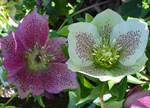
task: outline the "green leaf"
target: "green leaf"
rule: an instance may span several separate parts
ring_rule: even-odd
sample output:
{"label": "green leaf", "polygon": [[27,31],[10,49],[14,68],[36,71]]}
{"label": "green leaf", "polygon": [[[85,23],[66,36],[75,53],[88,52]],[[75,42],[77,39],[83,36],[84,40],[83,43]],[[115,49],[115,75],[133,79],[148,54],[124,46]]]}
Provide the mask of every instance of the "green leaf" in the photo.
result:
{"label": "green leaf", "polygon": [[44,0],[42,4],[43,6],[47,6],[51,0]]}
{"label": "green leaf", "polygon": [[12,106],[7,106],[4,108],[16,108],[18,107]]}
{"label": "green leaf", "polygon": [[83,18],[77,18],[77,21],[81,22],[85,22],[85,19]]}
{"label": "green leaf", "polygon": [[5,69],[4,71],[2,67],[0,67],[0,80],[4,86],[8,85],[8,82],[6,80],[6,76],[8,73]]}
{"label": "green leaf", "polygon": [[146,66],[149,73],[150,73],[150,61],[149,59],[146,63]]}
{"label": "green leaf", "polygon": [[6,82],[6,75],[9,73],[5,70],[4,70],[1,75],[1,76],[4,82],[5,80]]}
{"label": "green leaf", "polygon": [[124,100],[120,101],[112,101],[105,104],[105,108],[122,108]]}
{"label": "green leaf", "polygon": [[79,3],[85,2],[84,1],[84,0],[75,0]]}
{"label": "green leaf", "polygon": [[99,97],[97,98],[92,102],[98,106],[101,106]]}
{"label": "green leaf", "polygon": [[90,22],[94,19],[93,18],[89,13],[86,13],[85,16],[85,20],[86,22]]}
{"label": "green leaf", "polygon": [[42,99],[42,96],[34,96],[34,102],[36,102],[37,101],[41,107],[45,108],[45,106]]}
{"label": "green leaf", "polygon": [[123,16],[137,17],[140,17],[142,10],[142,0],[132,0],[128,1],[124,3],[120,6],[119,13]]}
{"label": "green leaf", "polygon": [[103,96],[108,88],[108,86],[107,82],[105,82],[101,85],[102,87],[102,89],[100,89],[100,96]]}
{"label": "green leaf", "polygon": [[122,100],[124,97],[126,93],[127,81],[127,77],[126,77],[124,78],[123,78],[119,84],[119,100]]}
{"label": "green leaf", "polygon": [[142,6],[144,9],[148,9],[149,8],[149,4],[145,1],[142,1]]}
{"label": "green leaf", "polygon": [[15,20],[19,20],[18,21],[22,19],[23,18],[25,14],[23,13],[16,13],[15,18],[14,16]]}
{"label": "green leaf", "polygon": [[108,83],[109,90],[116,84],[113,80],[109,80]]}
{"label": "green leaf", "polygon": [[95,87],[84,77],[85,76],[79,73],[78,76],[79,79],[83,85],[84,86],[91,89]]}
{"label": "green leaf", "polygon": [[66,58],[69,59],[68,46],[64,44],[62,44],[61,47]]}
{"label": "green leaf", "polygon": [[[96,87],[90,92],[92,93],[88,93],[90,94],[85,97],[86,98],[81,98],[80,101],[78,101],[76,105],[77,105],[77,108],[83,108],[83,106],[87,103],[89,103],[95,99],[100,95],[99,89],[102,87],[99,86],[97,87]],[[84,92],[86,92],[85,90]]]}
{"label": "green leaf", "polygon": [[60,28],[62,29],[57,32],[57,33],[64,36],[68,36],[69,30],[68,31],[68,26],[69,25],[65,26],[62,28]]}
{"label": "green leaf", "polygon": [[74,91],[69,91],[69,101],[68,108],[76,108],[76,95]]}
{"label": "green leaf", "polygon": [[68,25],[73,23],[73,20],[71,16],[67,16],[67,21]]}
{"label": "green leaf", "polygon": [[146,81],[142,81],[130,75],[127,76],[127,81],[134,84],[144,84],[145,82]]}
{"label": "green leaf", "polygon": [[88,108],[96,108],[96,106],[93,102]]}
{"label": "green leaf", "polygon": [[110,93],[114,96],[118,97],[119,99],[119,94],[118,85],[116,85],[112,87],[110,91]]}
{"label": "green leaf", "polygon": [[143,72],[139,72],[137,73],[136,74],[138,79],[142,79],[141,78],[147,81],[150,80],[150,76]]}
{"label": "green leaf", "polygon": [[51,16],[49,17],[53,16],[57,16],[58,18],[58,14],[57,10],[53,7],[48,5],[48,6],[45,7],[46,11],[45,9],[47,15]]}
{"label": "green leaf", "polygon": [[60,15],[68,15],[69,11],[71,8],[66,6],[68,5],[68,4],[67,0],[52,0],[55,4],[55,8],[58,12]]}
{"label": "green leaf", "polygon": [[59,34],[54,30],[50,30],[50,34],[49,38],[60,37],[62,36]]}

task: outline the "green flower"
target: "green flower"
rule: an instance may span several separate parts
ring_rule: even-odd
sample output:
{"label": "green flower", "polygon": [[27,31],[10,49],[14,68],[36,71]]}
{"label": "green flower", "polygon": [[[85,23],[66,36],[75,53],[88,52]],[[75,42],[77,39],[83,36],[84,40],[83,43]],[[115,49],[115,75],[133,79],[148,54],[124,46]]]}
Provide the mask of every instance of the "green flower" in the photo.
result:
{"label": "green flower", "polygon": [[119,14],[109,9],[108,9],[96,16],[91,23],[81,22],[73,24],[69,26],[69,34],[68,38],[69,48],[69,54],[70,58],[67,63],[69,69],[97,78],[98,78],[102,81],[113,80],[116,82],[120,81],[125,75],[133,74],[140,71],[144,65],[147,60],[147,58],[144,52],[147,44],[149,31],[146,23],[142,21],[136,20],[135,19],[124,21]]}

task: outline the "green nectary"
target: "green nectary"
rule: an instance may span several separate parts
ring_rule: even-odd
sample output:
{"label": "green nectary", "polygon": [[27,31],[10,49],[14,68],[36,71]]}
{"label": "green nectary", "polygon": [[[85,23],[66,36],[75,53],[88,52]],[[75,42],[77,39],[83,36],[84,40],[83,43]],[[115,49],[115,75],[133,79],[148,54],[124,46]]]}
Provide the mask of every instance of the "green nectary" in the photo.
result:
{"label": "green nectary", "polygon": [[30,71],[30,72],[34,73],[35,72],[40,72],[46,69],[47,69],[48,65],[49,65],[50,61],[54,60],[54,56],[52,55],[47,54],[46,51],[39,49],[41,48],[37,46],[39,45],[34,45],[36,46],[32,49],[34,50],[29,50],[27,53],[25,59],[26,57],[26,62],[27,66]]}
{"label": "green nectary", "polygon": [[122,49],[120,45],[116,45],[115,47],[111,47],[108,42],[105,42],[104,44],[97,46],[98,45],[94,45],[93,51],[92,55],[93,55],[94,62],[99,66],[105,68],[110,68],[117,63],[120,57],[121,53],[121,49]]}

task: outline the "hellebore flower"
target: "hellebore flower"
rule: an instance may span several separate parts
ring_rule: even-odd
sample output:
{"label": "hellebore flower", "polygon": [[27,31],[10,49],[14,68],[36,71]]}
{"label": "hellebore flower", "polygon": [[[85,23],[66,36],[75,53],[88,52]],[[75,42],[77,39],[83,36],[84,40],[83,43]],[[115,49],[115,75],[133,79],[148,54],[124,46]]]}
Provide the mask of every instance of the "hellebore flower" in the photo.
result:
{"label": "hellebore flower", "polygon": [[141,92],[137,92],[131,95],[126,99],[124,103],[124,107],[122,108],[150,108],[150,91],[139,91]]}
{"label": "hellebore flower", "polygon": [[115,82],[119,82],[121,78],[126,75],[131,74],[132,74],[141,70],[147,60],[147,58],[145,55],[144,51],[147,44],[149,31],[146,23],[142,21],[136,20],[135,19],[124,21],[119,14],[109,9],[105,10],[107,11],[102,12],[95,17],[91,23],[81,22],[73,24],[69,26],[69,33],[68,40],[69,46],[68,50],[70,58],[67,62],[68,66],[69,69],[97,78],[98,78],[102,81],[110,80],[114,80]]}
{"label": "hellebore flower", "polygon": [[11,83],[17,87],[20,98],[24,98],[30,93],[37,96],[46,91],[50,93],[58,93],[63,90],[66,89],[73,89],[78,87],[78,84],[76,78],[76,74],[70,70],[67,69],[67,65],[65,64],[66,60],[61,49],[61,44],[65,44],[66,40],[65,38],[54,38],[49,40],[48,38],[49,28],[47,20],[42,15],[38,14],[36,10],[24,17],[23,21],[19,25],[15,33],[11,32],[10,31],[9,36],[1,38],[2,44],[2,53],[4,57],[3,65],[9,72],[7,76],[7,81]]}

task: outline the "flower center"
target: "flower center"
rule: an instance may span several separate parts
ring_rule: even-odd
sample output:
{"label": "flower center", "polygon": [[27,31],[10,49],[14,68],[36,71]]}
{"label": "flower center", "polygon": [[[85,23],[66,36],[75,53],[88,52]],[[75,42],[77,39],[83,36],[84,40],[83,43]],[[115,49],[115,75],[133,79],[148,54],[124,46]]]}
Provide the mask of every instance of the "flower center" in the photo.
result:
{"label": "flower center", "polygon": [[120,45],[115,45],[117,46],[111,47],[108,43],[107,41],[105,44],[99,46],[95,45],[94,44],[93,55],[92,53],[94,60],[94,62],[99,66],[103,67],[104,68],[108,68],[106,69],[110,68],[118,62],[120,56],[120,52],[122,48],[121,47]]}
{"label": "flower center", "polygon": [[50,62],[50,61],[54,60],[54,56],[49,54],[43,49],[37,45],[35,45],[33,49],[34,50],[29,50],[26,55],[25,58],[26,58],[26,62],[27,66],[31,73],[37,72],[41,72],[47,69]]}

